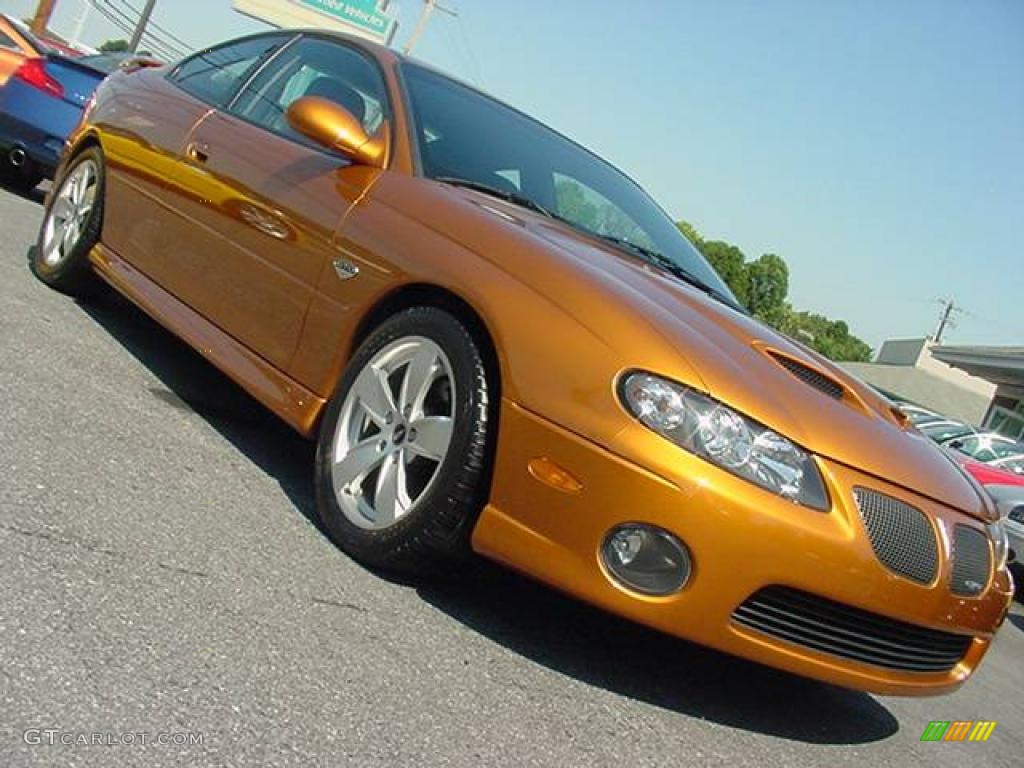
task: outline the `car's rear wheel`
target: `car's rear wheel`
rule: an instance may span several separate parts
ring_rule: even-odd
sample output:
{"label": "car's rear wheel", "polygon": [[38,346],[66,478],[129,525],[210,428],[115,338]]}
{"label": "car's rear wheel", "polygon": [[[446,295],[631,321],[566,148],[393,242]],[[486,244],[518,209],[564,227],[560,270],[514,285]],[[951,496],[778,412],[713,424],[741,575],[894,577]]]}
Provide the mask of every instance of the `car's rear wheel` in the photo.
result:
{"label": "car's rear wheel", "polygon": [[434,572],[441,563],[467,551],[468,538],[487,494],[489,450],[494,430],[491,399],[495,391],[476,340],[455,317],[439,309],[423,307],[404,311],[383,323],[358,349],[325,413],[318,444],[316,473],[318,513],[326,529],[341,548],[365,565],[406,573]]}
{"label": "car's rear wheel", "polygon": [[84,297],[94,294],[101,284],[89,264],[88,254],[99,239],[103,213],[104,187],[104,166],[101,152],[96,147],[85,150],[70,163],[48,203],[36,248],[31,261],[33,272],[43,281],[57,290],[76,297]]}

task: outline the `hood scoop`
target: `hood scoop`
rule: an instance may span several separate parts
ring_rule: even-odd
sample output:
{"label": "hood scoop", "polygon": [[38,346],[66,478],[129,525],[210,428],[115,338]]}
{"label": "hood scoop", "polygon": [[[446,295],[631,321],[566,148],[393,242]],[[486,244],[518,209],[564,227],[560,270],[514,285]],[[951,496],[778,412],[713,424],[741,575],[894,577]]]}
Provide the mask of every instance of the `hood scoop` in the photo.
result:
{"label": "hood scoop", "polygon": [[842,400],[846,391],[845,387],[841,384],[817,369],[807,365],[801,362],[772,350],[766,350],[767,354],[794,376],[806,384],[816,389],[831,398],[837,400]]}

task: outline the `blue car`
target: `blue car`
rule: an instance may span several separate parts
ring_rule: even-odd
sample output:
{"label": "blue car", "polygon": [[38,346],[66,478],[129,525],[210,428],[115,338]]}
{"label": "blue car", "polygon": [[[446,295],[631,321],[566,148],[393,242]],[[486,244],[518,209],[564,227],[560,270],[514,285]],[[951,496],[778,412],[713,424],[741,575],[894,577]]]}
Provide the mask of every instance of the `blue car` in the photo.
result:
{"label": "blue car", "polygon": [[43,178],[52,178],[67,137],[79,121],[86,104],[95,90],[105,77],[120,66],[122,59],[101,55],[72,59],[56,54],[26,59],[0,90],[0,173],[7,182],[27,190],[34,188]]}

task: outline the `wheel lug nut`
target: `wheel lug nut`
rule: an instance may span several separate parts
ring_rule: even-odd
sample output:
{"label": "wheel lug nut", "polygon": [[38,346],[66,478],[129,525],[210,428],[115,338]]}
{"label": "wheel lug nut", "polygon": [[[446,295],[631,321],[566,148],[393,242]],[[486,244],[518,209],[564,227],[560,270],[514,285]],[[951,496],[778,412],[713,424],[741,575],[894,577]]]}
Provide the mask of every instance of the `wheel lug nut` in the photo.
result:
{"label": "wheel lug nut", "polygon": [[394,413],[390,412],[385,415],[385,420],[388,425],[392,424],[394,420]]}
{"label": "wheel lug nut", "polygon": [[379,451],[383,451],[386,449],[387,445],[387,440],[381,440],[378,444],[378,449]]}
{"label": "wheel lug nut", "polygon": [[411,442],[415,440],[417,436],[417,432],[414,428],[409,430],[407,439]]}

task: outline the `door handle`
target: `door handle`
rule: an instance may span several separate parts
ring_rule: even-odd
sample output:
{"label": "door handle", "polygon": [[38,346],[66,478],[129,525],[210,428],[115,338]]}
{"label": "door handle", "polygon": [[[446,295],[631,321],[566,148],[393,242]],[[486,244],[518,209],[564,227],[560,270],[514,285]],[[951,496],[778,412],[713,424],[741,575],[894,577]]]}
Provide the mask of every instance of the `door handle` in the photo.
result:
{"label": "door handle", "polygon": [[208,161],[209,157],[208,151],[209,147],[206,143],[198,142],[193,142],[187,145],[185,152],[187,157],[191,160],[200,164],[204,164]]}

